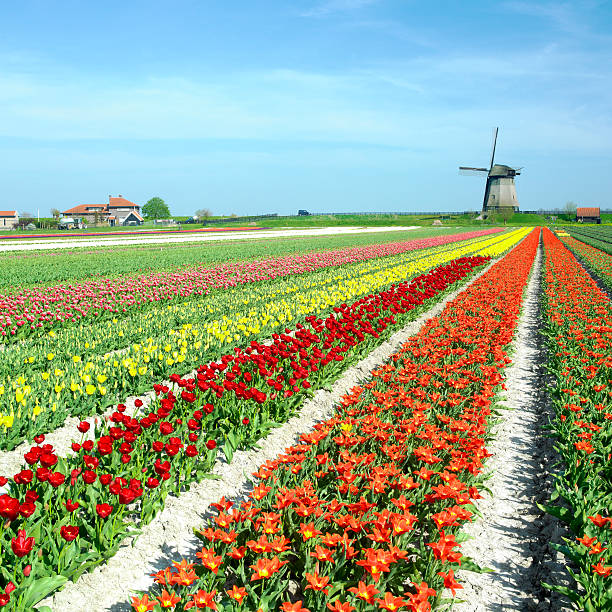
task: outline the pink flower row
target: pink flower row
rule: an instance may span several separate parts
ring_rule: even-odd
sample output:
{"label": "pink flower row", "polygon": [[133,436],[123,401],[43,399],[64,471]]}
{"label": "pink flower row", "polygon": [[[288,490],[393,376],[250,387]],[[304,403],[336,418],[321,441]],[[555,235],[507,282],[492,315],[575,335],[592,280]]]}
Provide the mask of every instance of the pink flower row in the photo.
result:
{"label": "pink flower row", "polygon": [[29,326],[30,331],[40,328],[49,328],[68,321],[74,321],[87,317],[98,317],[114,313],[123,313],[147,303],[184,298],[194,295],[204,295],[214,289],[229,287],[314,271],[319,269],[364,261],[374,258],[401,254],[407,251],[444,245],[502,231],[499,227],[486,230],[371,246],[346,248],[332,251],[246,261],[233,262],[213,267],[195,267],[171,273],[151,273],[133,277],[103,278],[71,285],[60,285],[27,289],[9,295],[0,295],[0,332],[2,336],[13,335],[23,326]]}

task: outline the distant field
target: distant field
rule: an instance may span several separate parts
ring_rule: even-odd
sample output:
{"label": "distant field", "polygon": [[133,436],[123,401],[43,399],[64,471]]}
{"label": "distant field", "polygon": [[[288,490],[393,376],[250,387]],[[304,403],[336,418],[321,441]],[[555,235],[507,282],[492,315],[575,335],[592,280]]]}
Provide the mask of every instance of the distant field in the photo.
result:
{"label": "distant field", "polygon": [[185,227],[154,228],[146,227],[133,227],[111,228],[108,227],[61,231],[57,230],[46,230],[42,229],[26,232],[16,232],[12,231],[6,232],[0,232],[0,239],[5,240],[15,240],[33,238],[54,238],[77,237],[89,238],[99,236],[106,237],[113,234],[139,236],[169,234],[185,234],[194,233],[238,231],[253,231],[260,230],[262,227],[254,226],[235,225],[230,227],[221,226],[207,227],[189,225]]}
{"label": "distant field", "polygon": [[[435,220],[441,220],[444,226],[484,227],[499,225],[526,226],[547,226],[553,224],[545,215],[517,213],[505,221],[500,217],[485,220],[476,220],[477,214],[444,216],[433,214],[429,215],[405,215],[391,214],[369,215],[345,215],[341,214],[331,215],[317,215],[282,217],[269,217],[252,221],[234,221],[229,217],[225,218],[227,222],[206,225],[184,223],[186,217],[174,217],[183,230],[200,229],[204,227],[217,229],[248,226],[252,223],[268,228],[293,227],[299,228],[341,226],[401,226],[406,225],[431,226]],[[58,232],[64,235],[103,233],[107,234],[154,230],[162,233],[179,231],[177,226],[165,227],[154,226],[151,221],[138,228],[130,227],[98,227],[85,230],[69,230]],[[47,228],[28,232],[0,231],[0,237],[10,235],[30,236],[35,237],[45,233],[58,233],[56,229]],[[555,224],[577,225],[573,220],[573,216],[561,213],[556,218]],[[601,214],[602,224],[612,224],[612,214]],[[210,217],[211,220],[218,221],[224,217]],[[50,228],[51,220],[45,220]]]}
{"label": "distant field", "polygon": [[381,244],[468,231],[454,228],[425,228],[420,230],[399,231],[391,233],[363,234],[342,234],[323,236],[239,240],[230,242],[217,242],[149,245],[103,246],[54,252],[36,251],[24,251],[0,253],[0,287],[39,285],[107,276],[127,275],[155,271],[161,272],[186,266],[203,265],[247,259],[335,249],[345,247]]}
{"label": "distant field", "polygon": [[[435,220],[440,220],[445,227],[485,227],[506,225],[511,226],[547,226],[552,224],[547,215],[516,213],[505,222],[501,217],[494,217],[484,221],[475,219],[476,213],[467,215],[399,215],[314,215],[299,217],[290,217],[268,218],[259,222],[269,228],[286,227],[317,227],[340,226],[391,226],[414,225],[426,227],[431,226]],[[561,214],[556,217],[555,225],[563,224],[576,225],[568,215]],[[612,214],[602,214],[602,223],[612,223]]]}

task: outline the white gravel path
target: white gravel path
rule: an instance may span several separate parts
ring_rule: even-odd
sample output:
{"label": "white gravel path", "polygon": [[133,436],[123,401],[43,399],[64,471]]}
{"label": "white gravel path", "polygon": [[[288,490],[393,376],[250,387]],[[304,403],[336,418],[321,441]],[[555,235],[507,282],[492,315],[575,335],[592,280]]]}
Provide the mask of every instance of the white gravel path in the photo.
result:
{"label": "white gravel path", "polygon": [[418,332],[426,320],[439,314],[445,305],[490,268],[493,262],[465,285],[451,293],[414,321],[408,324],[356,365],[348,369],[329,391],[319,391],[307,401],[299,412],[285,424],[272,432],[261,444],[262,449],[236,452],[230,464],[218,460],[213,472],[220,480],[205,480],[192,486],[190,490],[177,497],[168,497],[163,511],[131,542],[126,541],[116,554],[106,564],[83,576],[75,583],[70,583],[61,591],[41,604],[51,606],[53,612],[126,612],[130,610],[129,602],[134,590],[147,590],[153,583],[150,574],[170,565],[171,561],[191,556],[203,546],[193,533],[193,528],[201,526],[210,503],[217,501],[223,496],[234,498],[244,496],[251,488],[250,475],[266,461],[274,458],[296,442],[301,434],[312,430],[315,424],[330,417],[338,401],[357,384],[368,378],[371,370],[385,362],[411,336]]}
{"label": "white gravel path", "polygon": [[31,250],[50,250],[105,246],[145,244],[176,243],[201,242],[227,240],[261,239],[283,237],[332,235],[343,234],[394,232],[418,229],[420,226],[392,226],[370,227],[340,226],[334,227],[295,229],[236,231],[226,233],[220,232],[210,232],[160,235],[150,236],[136,236],[132,235],[120,236],[118,232],[108,237],[74,238],[45,239],[41,238],[34,240],[6,240],[0,241],[0,252]]}
{"label": "white gravel path", "polygon": [[570,609],[555,595],[551,596],[541,585],[541,581],[558,582],[562,579],[562,564],[558,555],[549,545],[550,541],[559,541],[563,531],[559,524],[538,509],[535,502],[547,502],[552,482],[550,472],[554,457],[550,441],[543,436],[542,428],[548,421],[550,409],[546,401],[543,379],[545,365],[538,332],[540,327],[539,300],[542,261],[542,251],[540,247],[527,288],[520,320],[512,347],[512,363],[505,373],[507,389],[498,405],[503,411],[499,422],[493,431],[494,439],[486,449],[494,455],[487,461],[486,472],[492,477],[485,483],[491,493],[484,492],[477,505],[482,517],[466,525],[463,531],[474,538],[462,544],[462,552],[484,567],[492,569],[493,573],[480,574],[458,570],[457,578],[465,588],[457,592],[457,598],[464,603],[454,603],[452,610],[458,612],[555,611]]}

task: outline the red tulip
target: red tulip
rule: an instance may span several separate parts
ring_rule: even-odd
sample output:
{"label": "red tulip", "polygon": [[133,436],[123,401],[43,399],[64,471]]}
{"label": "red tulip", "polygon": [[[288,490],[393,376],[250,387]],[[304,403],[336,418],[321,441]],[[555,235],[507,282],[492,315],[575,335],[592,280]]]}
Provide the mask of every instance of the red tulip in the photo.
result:
{"label": "red tulip", "polygon": [[16,538],[12,538],[11,543],[11,547],[13,551],[16,556],[21,558],[27,555],[31,552],[34,545],[35,541],[33,537],[27,537],[25,530],[19,530]]}
{"label": "red tulip", "polygon": [[35,504],[30,502],[26,502],[20,505],[20,515],[26,518],[30,516],[35,512],[36,508]]}
{"label": "red tulip", "polygon": [[113,510],[113,506],[107,503],[103,503],[101,504],[97,504],[96,507],[96,511],[99,517],[104,519],[105,518],[106,518],[111,514]]}
{"label": "red tulip", "polygon": [[91,484],[95,481],[97,477],[96,473],[90,470],[87,470],[82,473],[82,477],[83,481],[87,484]]}
{"label": "red tulip", "polygon": [[67,542],[74,540],[79,534],[79,526],[62,526],[60,530],[61,535]]}
{"label": "red tulip", "polygon": [[6,494],[2,494],[4,495],[0,495],[0,516],[11,521],[15,519],[19,515],[20,505],[19,501]]}

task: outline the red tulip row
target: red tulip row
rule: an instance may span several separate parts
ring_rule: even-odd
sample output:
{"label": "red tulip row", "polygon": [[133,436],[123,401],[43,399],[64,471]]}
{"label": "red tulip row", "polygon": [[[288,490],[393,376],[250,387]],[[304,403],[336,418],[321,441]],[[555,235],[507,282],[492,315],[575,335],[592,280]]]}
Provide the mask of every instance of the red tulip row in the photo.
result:
{"label": "red tulip row", "polygon": [[[170,377],[176,388],[154,385],[158,400],[142,418],[128,417],[121,405],[108,421],[96,427],[94,439],[73,443],[73,456],[60,459],[41,435],[24,458],[28,466],[9,480],[10,494],[0,496],[0,517],[6,521],[0,534],[3,562],[0,568],[0,590],[17,586],[15,593],[7,593],[16,610],[22,610],[62,584],[111,556],[133,523],[145,524],[163,507],[168,492],[178,493],[205,476],[215,461],[217,440],[223,440],[226,457],[230,459],[235,448],[250,446],[274,426],[286,420],[309,387],[317,388],[337,377],[348,362],[368,351],[407,319],[410,313],[429,299],[441,293],[488,261],[486,257],[461,258],[405,283],[338,308],[324,320],[308,317],[307,324],[274,336],[271,346],[254,342],[198,369],[196,378]],[[82,435],[90,428],[85,422],[78,426]]]}
{"label": "red tulip row", "polygon": [[573,253],[577,255],[594,274],[600,277],[602,281],[608,288],[612,289],[612,255],[572,237],[563,238],[563,243],[570,248]]}
{"label": "red tulip row", "polygon": [[349,248],[333,251],[241,262],[234,262],[209,268],[203,266],[180,270],[173,273],[152,273],[133,277],[107,278],[70,285],[26,289],[9,295],[0,295],[0,337],[7,342],[54,327],[67,325],[87,317],[107,318],[138,309],[155,302],[171,300],[184,300],[207,294],[215,289],[262,281],[375,258],[400,254],[407,251],[438,246],[502,231],[500,227],[486,230],[388,244]]}
{"label": "red tulip row", "polygon": [[450,304],[383,366],[372,372],[373,379],[344,397],[333,418],[316,426],[314,432],[302,435],[299,443],[259,469],[250,501],[237,505],[224,499],[213,505],[217,512],[199,533],[204,545],[194,562],[183,560],[155,574],[156,586],[152,594],[133,598],[132,606],[139,612],[164,609],[262,610],[300,611],[409,610],[424,612],[440,601],[443,587],[454,592],[462,587],[454,578],[455,567],[475,568],[475,564],[461,554],[457,528],[472,517],[480,483],[492,399],[502,382],[502,372],[509,360],[505,351],[517,324],[523,292],[539,244],[538,229]]}
{"label": "red tulip row", "polygon": [[565,463],[557,477],[555,491],[547,511],[568,524],[573,536],[565,545],[558,547],[575,569],[569,571],[577,585],[574,589],[557,585],[548,586],[567,595],[582,610],[607,610],[612,609],[612,469],[612,410],[609,405],[612,394],[612,308],[608,296],[601,291],[568,250],[550,231],[545,230],[544,241],[546,252],[545,285],[545,332],[548,344],[548,367],[553,379],[551,397],[556,416],[553,426],[557,449]]}

